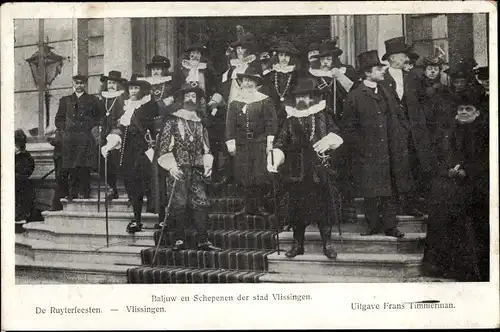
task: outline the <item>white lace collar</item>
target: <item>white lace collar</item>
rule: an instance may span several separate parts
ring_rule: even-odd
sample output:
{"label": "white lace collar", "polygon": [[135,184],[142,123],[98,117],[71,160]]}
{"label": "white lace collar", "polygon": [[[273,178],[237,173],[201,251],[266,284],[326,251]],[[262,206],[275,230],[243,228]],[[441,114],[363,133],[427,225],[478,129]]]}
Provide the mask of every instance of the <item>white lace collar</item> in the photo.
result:
{"label": "white lace collar", "polygon": [[129,99],[125,100],[124,105],[124,113],[121,117],[119,121],[120,124],[126,126],[130,125],[131,119],[136,109],[137,109],[151,100],[151,95],[149,94],[140,99],[141,100],[131,100]]}
{"label": "white lace collar", "polygon": [[364,85],[365,85],[370,88],[374,89],[377,88],[377,83],[375,82],[370,81],[366,80],[363,80]]}
{"label": "white lace collar", "polygon": [[[309,68],[309,73],[316,77],[328,77],[333,78],[333,71],[331,70],[326,70]],[[346,67],[342,67],[338,70],[343,74],[347,73],[346,72]]]}
{"label": "white lace collar", "polygon": [[277,72],[284,73],[289,73],[295,70],[295,65],[289,65],[283,66],[279,64],[274,64],[272,70]]}
{"label": "white lace collar", "polygon": [[124,91],[123,90],[120,90],[116,91],[102,91],[101,96],[107,99],[111,98],[115,98],[123,94]]}
{"label": "white lace collar", "polygon": [[231,66],[239,67],[241,66],[245,66],[252,62],[256,60],[256,57],[253,53],[242,60],[238,59],[231,59],[230,62]]}
{"label": "white lace collar", "polygon": [[153,76],[149,77],[141,77],[137,79],[139,80],[146,81],[152,85],[163,84],[163,83],[172,81],[172,76]]}
{"label": "white lace collar", "polygon": [[325,100],[321,100],[320,102],[311,106],[307,109],[302,110],[298,110],[294,107],[289,106],[285,106],[285,110],[287,114],[287,118],[294,117],[300,118],[309,116],[310,115],[315,114],[325,109],[326,107],[326,102]]}
{"label": "white lace collar", "polygon": [[233,101],[237,101],[242,102],[246,104],[248,104],[261,101],[267,98],[268,98],[268,96],[258,91],[257,91],[250,93],[245,92],[245,90],[240,90],[236,95],[233,100]]}
{"label": "white lace collar", "polygon": [[207,63],[203,62],[198,62],[197,64],[193,64],[190,60],[184,59],[181,63],[184,68],[189,69],[206,69],[207,67]]}
{"label": "white lace collar", "polygon": [[191,111],[184,109],[180,109],[172,113],[173,116],[187,120],[196,122],[200,122],[201,120],[198,116],[195,111]]}

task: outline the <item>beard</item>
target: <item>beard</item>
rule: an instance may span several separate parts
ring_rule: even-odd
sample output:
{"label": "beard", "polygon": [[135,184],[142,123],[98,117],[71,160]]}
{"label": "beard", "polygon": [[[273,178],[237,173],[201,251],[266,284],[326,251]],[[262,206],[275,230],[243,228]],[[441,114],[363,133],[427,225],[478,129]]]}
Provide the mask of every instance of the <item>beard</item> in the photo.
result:
{"label": "beard", "polygon": [[196,103],[191,100],[188,100],[184,102],[184,108],[188,110],[192,110],[190,111],[196,110],[197,106]]}
{"label": "beard", "polygon": [[308,108],[309,106],[305,101],[301,100],[297,103],[296,108],[298,110],[304,110]]}

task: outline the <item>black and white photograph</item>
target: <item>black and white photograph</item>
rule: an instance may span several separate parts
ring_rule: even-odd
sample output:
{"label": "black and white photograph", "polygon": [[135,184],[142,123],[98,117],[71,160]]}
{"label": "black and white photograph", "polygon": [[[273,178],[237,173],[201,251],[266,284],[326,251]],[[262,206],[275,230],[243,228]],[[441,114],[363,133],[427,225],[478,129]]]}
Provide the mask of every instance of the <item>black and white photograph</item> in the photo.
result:
{"label": "black and white photograph", "polygon": [[[14,45],[9,63],[2,58],[2,71],[12,66],[13,132],[3,130],[2,139],[14,135],[15,197],[6,197],[2,188],[2,202],[11,199],[16,213],[10,219],[2,218],[3,237],[13,238],[14,285],[261,284],[292,287],[308,284],[366,284],[447,285],[498,282],[491,260],[498,259],[498,218],[498,206],[492,207],[490,157],[498,137],[490,137],[490,126],[497,124],[497,100],[490,100],[490,73],[496,76],[496,53],[490,49],[492,10],[462,12],[410,10],[398,13],[346,14],[326,10],[307,15],[268,11],[266,15],[234,15],[218,2],[221,15],[197,14],[194,4],[188,4],[193,15],[170,14],[166,2],[163,10],[147,16],[103,16],[106,10],[86,7],[85,16],[13,18],[13,39],[1,39]],[[308,301],[307,293],[282,289],[272,300]],[[453,308],[442,297],[432,308]],[[165,302],[161,287],[151,302]],[[352,302],[349,310],[361,309],[364,304]],[[2,153],[2,183],[7,167]],[[407,301],[439,300],[422,296]]]}

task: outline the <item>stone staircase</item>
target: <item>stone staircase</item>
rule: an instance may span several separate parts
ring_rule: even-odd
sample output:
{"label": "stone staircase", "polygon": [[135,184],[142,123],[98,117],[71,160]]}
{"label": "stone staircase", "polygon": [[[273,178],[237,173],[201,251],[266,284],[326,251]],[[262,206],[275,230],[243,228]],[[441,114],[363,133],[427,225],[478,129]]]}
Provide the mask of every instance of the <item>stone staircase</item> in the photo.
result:
{"label": "stone staircase", "polygon": [[[159,232],[152,229],[158,218],[155,214],[144,212],[143,218],[144,230],[133,235],[125,233],[125,228],[132,216],[132,210],[127,201],[123,188],[119,189],[120,199],[114,200],[109,204],[109,247],[107,246],[104,204],[97,208],[97,195],[87,200],[74,200],[70,203],[63,199],[63,211],[43,211],[44,221],[28,223],[23,227],[28,231],[16,235],[16,279],[21,283],[243,283],[266,282],[270,283],[331,282],[398,282],[429,281],[419,275],[426,229],[426,219],[399,215],[399,228],[407,234],[404,238],[398,239],[381,235],[366,237],[358,235],[365,228],[362,201],[357,200],[358,222],[342,224],[342,242],[335,226],[333,236],[338,254],[337,260],[329,260],[322,253],[322,243],[318,232],[314,225],[309,226],[306,233],[306,254],[289,260],[283,253],[292,244],[292,232],[280,231],[279,238],[281,250],[278,254],[273,218],[264,218],[240,213],[244,203],[233,186],[228,186],[212,194],[212,209],[208,220],[209,240],[223,249],[219,252],[205,252],[194,250],[173,251],[168,247],[174,240],[170,232],[164,237],[157,257],[156,267],[151,267],[155,244],[159,237]],[[187,242],[194,245],[196,233],[188,232]]]}

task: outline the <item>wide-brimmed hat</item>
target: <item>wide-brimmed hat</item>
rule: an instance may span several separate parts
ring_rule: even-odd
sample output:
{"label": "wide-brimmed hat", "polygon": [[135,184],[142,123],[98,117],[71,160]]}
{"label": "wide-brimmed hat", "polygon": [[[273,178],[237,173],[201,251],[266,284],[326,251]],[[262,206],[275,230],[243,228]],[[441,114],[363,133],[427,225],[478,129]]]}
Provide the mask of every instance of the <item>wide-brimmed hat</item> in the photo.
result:
{"label": "wide-brimmed hat", "polygon": [[282,52],[287,53],[291,55],[297,55],[299,54],[299,50],[290,42],[285,40],[280,40],[277,44],[272,47],[271,50],[275,52]]}
{"label": "wide-brimmed hat", "polygon": [[319,59],[326,56],[339,57],[343,52],[341,49],[336,46],[338,38],[334,38],[333,40],[327,40],[322,42],[319,46],[319,54],[311,56],[313,57],[311,58],[315,58]]}
{"label": "wide-brimmed hat", "polygon": [[170,68],[170,60],[166,57],[159,55],[154,55],[152,58],[151,62],[146,65],[147,70],[148,69],[150,69],[153,67],[160,67],[166,69]]}
{"label": "wide-brimmed hat", "polygon": [[471,90],[467,90],[460,93],[454,96],[454,102],[456,106],[463,105],[472,105],[476,107],[480,106],[482,101],[481,99],[481,95],[477,93],[478,92],[473,89]]}
{"label": "wide-brimmed hat", "polygon": [[489,78],[489,67],[480,67],[475,70],[475,74],[477,75],[477,79],[480,80],[488,80]]}
{"label": "wide-brimmed hat", "polygon": [[315,80],[311,78],[305,77],[298,79],[297,84],[293,90],[291,92],[292,95],[300,95],[311,94],[315,92],[317,92],[317,85]]}
{"label": "wide-brimmed hat", "polygon": [[187,46],[185,50],[186,50],[187,53],[191,52],[193,50],[197,50],[203,53],[207,48],[205,45],[200,42],[196,42],[196,43],[191,44]]}
{"label": "wide-brimmed hat", "polygon": [[150,83],[145,80],[143,80],[139,79],[143,76],[134,73],[133,75],[132,73],[130,80],[124,82],[124,86],[125,84],[127,87],[132,85],[135,86],[139,86],[143,91],[147,91],[151,90],[152,86]]}
{"label": "wide-brimmed hat", "polygon": [[180,89],[173,93],[174,98],[178,98],[189,92],[195,92],[197,95],[197,99],[199,102],[200,97],[204,95],[204,90],[200,87],[198,82],[185,82],[181,87]]}
{"label": "wide-brimmed hat", "polygon": [[254,52],[256,48],[255,45],[255,39],[252,33],[247,33],[237,40],[230,43],[231,48],[237,48],[235,47],[241,46],[245,48],[250,52]]}
{"label": "wide-brimmed hat", "polygon": [[471,76],[472,73],[473,72],[464,66],[460,65],[455,65],[443,71],[445,73],[452,78],[467,78]]}
{"label": "wide-brimmed hat", "polygon": [[445,62],[443,58],[436,56],[427,56],[422,59],[422,64],[424,68],[428,66],[439,66],[441,67],[444,63]]}
{"label": "wide-brimmed hat", "polygon": [[358,61],[358,68],[361,70],[372,68],[376,66],[385,66],[385,65],[381,63],[377,50],[372,50],[360,53],[357,57]]}
{"label": "wide-brimmed hat", "polygon": [[320,43],[316,42],[313,42],[309,44],[307,48],[307,52],[314,51],[319,51],[320,47]]}
{"label": "wide-brimmed hat", "polygon": [[88,81],[88,76],[86,75],[81,74],[77,74],[72,77],[73,81],[78,81],[76,80],[86,82]]}
{"label": "wide-brimmed hat", "polygon": [[107,76],[103,74],[100,79],[101,82],[104,82],[109,80],[114,81],[121,83],[123,83],[127,80],[123,78],[122,77],[122,73],[119,71],[110,71],[108,75],[109,76]]}
{"label": "wide-brimmed hat", "polygon": [[245,77],[253,79],[260,85],[261,85],[263,79],[262,76],[262,68],[260,64],[256,63],[251,63],[246,69],[244,73],[238,73],[237,75],[237,79],[241,81],[241,79]]}
{"label": "wide-brimmed hat", "polygon": [[407,45],[405,41],[404,37],[397,37],[385,41],[384,43],[385,43],[386,52],[382,57],[382,61],[383,61],[387,60],[389,56],[393,54],[404,53],[408,55],[409,57],[412,52],[412,50],[411,46]]}

